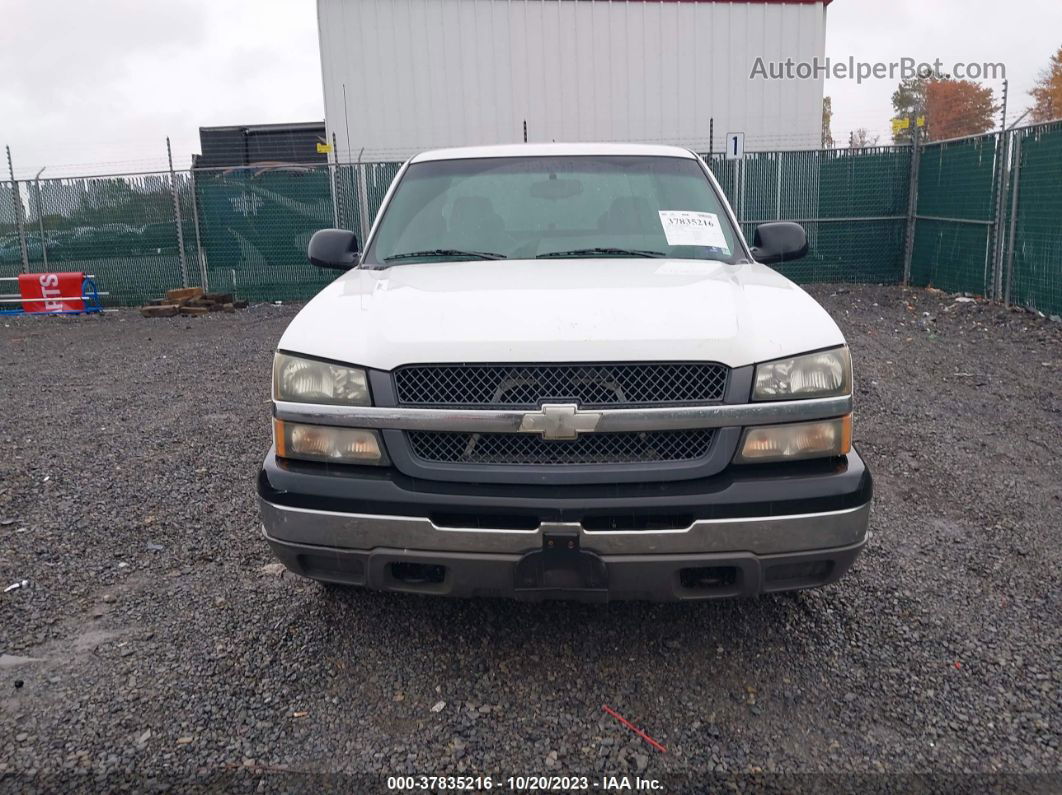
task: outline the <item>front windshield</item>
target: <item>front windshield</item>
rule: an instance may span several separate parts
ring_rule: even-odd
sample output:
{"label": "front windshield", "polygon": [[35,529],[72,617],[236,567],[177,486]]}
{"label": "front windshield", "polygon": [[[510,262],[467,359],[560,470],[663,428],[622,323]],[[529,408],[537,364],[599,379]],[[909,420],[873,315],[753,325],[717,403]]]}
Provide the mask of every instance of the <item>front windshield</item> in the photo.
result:
{"label": "front windshield", "polygon": [[709,180],[696,159],[652,156],[549,156],[426,161],[409,165],[385,210],[376,233],[364,259],[364,266],[377,268],[416,262],[604,256],[615,257],[665,257],[733,262],[742,257],[738,239]]}

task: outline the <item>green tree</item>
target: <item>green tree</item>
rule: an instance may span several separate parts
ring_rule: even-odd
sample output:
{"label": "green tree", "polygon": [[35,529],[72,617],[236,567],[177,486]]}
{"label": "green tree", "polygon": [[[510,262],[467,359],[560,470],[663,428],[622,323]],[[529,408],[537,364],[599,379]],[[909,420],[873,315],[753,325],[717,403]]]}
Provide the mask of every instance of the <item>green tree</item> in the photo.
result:
{"label": "green tree", "polygon": [[894,111],[893,119],[908,119],[911,123],[909,128],[894,130],[893,135],[894,144],[906,144],[911,142],[916,118],[927,115],[927,86],[930,80],[925,77],[915,77],[902,81],[892,96],[892,103]]}

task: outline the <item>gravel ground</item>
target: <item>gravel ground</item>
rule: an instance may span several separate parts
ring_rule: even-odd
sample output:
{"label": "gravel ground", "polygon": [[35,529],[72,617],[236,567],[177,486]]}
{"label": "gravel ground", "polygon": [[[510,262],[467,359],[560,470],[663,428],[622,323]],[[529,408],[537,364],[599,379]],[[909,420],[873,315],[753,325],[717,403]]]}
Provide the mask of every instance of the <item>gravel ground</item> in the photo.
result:
{"label": "gravel ground", "polygon": [[[794,789],[912,788],[919,773],[964,789],[984,789],[991,773],[1002,790],[1062,788],[1062,563],[1059,550],[1062,508],[1062,326],[1031,314],[898,287],[818,286],[812,291],[836,317],[851,341],[857,368],[857,444],[877,478],[872,540],[853,572],[839,584],[818,591],[722,603],[579,605],[445,600],[354,591],[335,595],[299,578],[278,575],[258,531],[252,481],[268,442],[268,382],[272,348],[297,307],[257,306],[238,314],[148,321],[128,311],[100,318],[22,318],[0,323],[0,587],[27,578],[30,584],[0,598],[0,788],[80,789],[221,786],[237,789],[384,788],[383,774],[636,774],[659,779],[669,790],[699,790],[730,775],[737,786]],[[607,703],[667,746],[660,754],[601,711]]]}

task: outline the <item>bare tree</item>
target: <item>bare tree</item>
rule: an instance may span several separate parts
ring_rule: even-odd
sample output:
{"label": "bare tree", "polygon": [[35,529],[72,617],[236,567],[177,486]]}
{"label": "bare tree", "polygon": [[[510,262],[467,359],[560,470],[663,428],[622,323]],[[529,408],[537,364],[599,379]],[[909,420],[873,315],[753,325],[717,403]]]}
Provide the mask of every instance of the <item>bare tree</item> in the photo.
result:
{"label": "bare tree", "polygon": [[878,146],[880,139],[880,135],[872,133],[864,127],[852,131],[850,135],[849,148],[856,149],[863,149]]}

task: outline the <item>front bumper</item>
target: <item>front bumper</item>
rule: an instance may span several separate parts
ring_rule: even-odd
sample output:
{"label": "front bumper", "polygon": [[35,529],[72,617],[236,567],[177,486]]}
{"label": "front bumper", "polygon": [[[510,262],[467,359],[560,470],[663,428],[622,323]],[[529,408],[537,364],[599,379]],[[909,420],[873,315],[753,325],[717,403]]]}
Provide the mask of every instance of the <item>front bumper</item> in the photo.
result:
{"label": "front bumper", "polygon": [[660,483],[586,486],[482,485],[415,480],[395,472],[278,462],[271,450],[259,477],[259,499],[265,537],[279,559],[293,572],[316,579],[388,590],[459,596],[504,596],[533,599],[549,598],[669,600],[715,598],[819,586],[840,578],[857,558],[866,540],[872,488],[871,477],[855,450],[843,459],[780,466],[734,467],[708,479]]}

